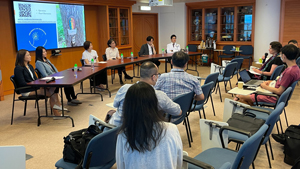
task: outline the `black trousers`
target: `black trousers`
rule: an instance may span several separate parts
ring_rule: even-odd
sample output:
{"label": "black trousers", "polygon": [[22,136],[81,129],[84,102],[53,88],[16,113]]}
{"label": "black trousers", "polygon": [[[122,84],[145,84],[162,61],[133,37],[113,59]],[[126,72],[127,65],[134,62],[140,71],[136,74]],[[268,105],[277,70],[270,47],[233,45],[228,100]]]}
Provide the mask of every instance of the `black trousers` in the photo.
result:
{"label": "black trousers", "polygon": [[76,95],[75,94],[74,87],[65,87],[64,89],[65,95],[69,103],[70,102],[73,100],[71,99],[77,99]]}
{"label": "black trousers", "polygon": [[[102,70],[99,74],[95,76],[95,85],[97,86],[99,86],[101,84],[107,84],[107,77],[106,70]],[[91,78],[90,83],[91,87],[92,86],[94,85],[93,82],[93,78]]]}
{"label": "black trousers", "polygon": [[157,67],[159,67],[161,63],[160,62],[158,59],[156,59],[151,62],[155,63]]}

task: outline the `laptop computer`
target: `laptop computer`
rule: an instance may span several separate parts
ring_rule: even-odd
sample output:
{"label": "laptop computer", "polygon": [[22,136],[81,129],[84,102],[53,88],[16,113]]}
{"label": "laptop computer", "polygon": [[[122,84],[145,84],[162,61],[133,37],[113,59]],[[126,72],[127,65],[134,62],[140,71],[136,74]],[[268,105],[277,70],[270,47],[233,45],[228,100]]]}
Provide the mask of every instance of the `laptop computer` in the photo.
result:
{"label": "laptop computer", "polygon": [[257,80],[251,79],[251,78],[246,70],[244,70],[239,72],[241,78],[244,83],[244,85],[249,86],[258,86],[265,81],[261,80]]}

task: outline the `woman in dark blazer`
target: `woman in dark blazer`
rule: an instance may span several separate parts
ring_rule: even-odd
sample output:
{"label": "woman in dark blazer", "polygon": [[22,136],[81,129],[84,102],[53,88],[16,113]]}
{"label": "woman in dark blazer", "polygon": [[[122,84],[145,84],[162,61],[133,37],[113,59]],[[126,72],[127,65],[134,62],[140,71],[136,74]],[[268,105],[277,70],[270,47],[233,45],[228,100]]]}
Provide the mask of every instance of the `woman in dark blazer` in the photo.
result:
{"label": "woman in dark blazer", "polygon": [[[40,73],[42,77],[50,76],[51,75],[58,72],[58,71],[54,65],[47,59],[47,52],[45,48],[41,46],[40,46],[36,48],[36,59],[35,64],[36,68]],[[82,103],[77,99],[77,98],[73,87],[65,87],[64,90],[64,92],[68,101],[67,104],[73,106],[75,106]]]}
{"label": "woman in dark blazer", "polygon": [[[32,60],[31,59],[30,53],[26,50],[22,49],[17,52],[14,74],[17,86],[20,87],[26,87],[28,83],[32,81],[37,80],[37,78],[34,72],[34,68],[28,63]],[[37,91],[39,95],[44,95],[44,90],[46,90],[46,96],[50,96],[50,105],[52,109],[55,116],[61,116],[61,114],[57,111],[62,109],[60,102],[58,98],[58,94],[54,92],[56,88],[41,88]],[[27,89],[20,90],[21,95],[24,96],[35,95],[35,88],[25,88]]]}

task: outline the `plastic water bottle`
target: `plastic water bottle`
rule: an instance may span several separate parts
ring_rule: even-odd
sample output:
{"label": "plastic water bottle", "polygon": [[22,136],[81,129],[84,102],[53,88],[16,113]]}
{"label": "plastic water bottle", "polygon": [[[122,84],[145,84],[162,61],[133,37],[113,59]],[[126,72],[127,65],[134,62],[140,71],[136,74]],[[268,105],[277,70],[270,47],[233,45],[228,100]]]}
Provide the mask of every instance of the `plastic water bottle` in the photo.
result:
{"label": "plastic water bottle", "polygon": [[131,52],[131,60],[135,59],[134,58],[133,52]]}
{"label": "plastic water bottle", "polygon": [[124,61],[123,57],[123,53],[121,53],[121,60],[122,64]]}
{"label": "plastic water bottle", "polygon": [[162,51],[162,56],[164,56],[164,52],[165,53],[163,48]]}
{"label": "plastic water bottle", "polygon": [[186,46],[186,47],[186,51],[188,54],[189,50],[188,46]]}
{"label": "plastic water bottle", "polygon": [[78,67],[76,63],[74,66],[74,75],[77,79],[77,73]]}
{"label": "plastic water bottle", "polygon": [[91,59],[91,69],[94,70],[94,59]]}

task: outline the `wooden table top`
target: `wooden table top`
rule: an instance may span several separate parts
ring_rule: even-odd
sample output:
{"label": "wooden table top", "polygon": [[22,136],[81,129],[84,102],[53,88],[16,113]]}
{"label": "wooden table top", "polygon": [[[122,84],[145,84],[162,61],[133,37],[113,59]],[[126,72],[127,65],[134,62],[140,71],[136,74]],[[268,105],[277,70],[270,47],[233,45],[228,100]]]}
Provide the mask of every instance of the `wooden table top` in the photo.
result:
{"label": "wooden table top", "polygon": [[49,83],[46,83],[46,80],[40,80],[40,79],[27,83],[29,86],[40,87],[53,87],[72,86],[85,80],[93,76],[102,70],[106,68],[104,67],[95,67],[93,71],[91,68],[92,67],[79,67],[83,70],[77,72],[77,79],[74,75],[74,70],[73,72],[72,68],[53,74],[46,77],[61,76],[65,76],[61,79],[56,79],[56,80]]}

